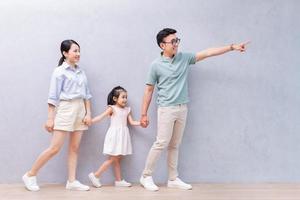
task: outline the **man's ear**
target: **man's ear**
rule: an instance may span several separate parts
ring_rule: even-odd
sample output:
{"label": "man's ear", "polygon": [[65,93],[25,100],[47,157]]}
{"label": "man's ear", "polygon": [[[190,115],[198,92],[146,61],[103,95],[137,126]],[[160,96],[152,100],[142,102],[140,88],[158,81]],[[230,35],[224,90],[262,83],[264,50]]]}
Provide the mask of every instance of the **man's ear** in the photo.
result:
{"label": "man's ear", "polygon": [[162,50],[164,50],[165,46],[166,45],[162,42],[161,41],[160,45],[159,45]]}

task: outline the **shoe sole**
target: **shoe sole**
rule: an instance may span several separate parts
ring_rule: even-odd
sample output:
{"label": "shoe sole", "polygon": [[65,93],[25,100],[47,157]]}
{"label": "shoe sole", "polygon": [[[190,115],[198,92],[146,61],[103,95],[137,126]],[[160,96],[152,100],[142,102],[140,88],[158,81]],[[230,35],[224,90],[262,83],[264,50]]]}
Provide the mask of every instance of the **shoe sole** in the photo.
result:
{"label": "shoe sole", "polygon": [[78,191],[88,191],[91,189],[84,189],[78,188],[66,187],[67,190]]}
{"label": "shoe sole", "polygon": [[178,186],[171,185],[167,185],[168,188],[173,188],[185,190],[192,190],[192,186],[191,188],[186,188]]}
{"label": "shoe sole", "polygon": [[115,187],[132,187],[132,185],[125,185],[127,186],[123,185],[115,185]]}
{"label": "shoe sole", "polygon": [[36,192],[40,190],[41,189],[34,190],[30,189],[25,186],[26,190],[27,190],[31,192]]}

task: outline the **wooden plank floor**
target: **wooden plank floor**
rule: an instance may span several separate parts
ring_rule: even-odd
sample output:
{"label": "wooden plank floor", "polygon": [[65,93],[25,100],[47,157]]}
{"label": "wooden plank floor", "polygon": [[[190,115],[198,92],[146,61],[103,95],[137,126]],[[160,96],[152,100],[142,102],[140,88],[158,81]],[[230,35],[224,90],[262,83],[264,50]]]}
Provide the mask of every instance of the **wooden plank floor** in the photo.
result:
{"label": "wooden plank floor", "polygon": [[104,186],[100,188],[93,188],[89,191],[69,191],[64,188],[64,185],[58,184],[41,184],[41,190],[38,192],[29,192],[20,184],[0,184],[0,199],[3,200],[60,200],[74,200],[78,199],[99,200],[131,200],[135,199],[142,200],[216,200],[300,200],[300,184],[193,184],[193,190],[188,191],[168,188],[162,184],[158,192],[151,192],[144,189],[140,185],[135,185],[130,188],[119,188],[112,186]]}

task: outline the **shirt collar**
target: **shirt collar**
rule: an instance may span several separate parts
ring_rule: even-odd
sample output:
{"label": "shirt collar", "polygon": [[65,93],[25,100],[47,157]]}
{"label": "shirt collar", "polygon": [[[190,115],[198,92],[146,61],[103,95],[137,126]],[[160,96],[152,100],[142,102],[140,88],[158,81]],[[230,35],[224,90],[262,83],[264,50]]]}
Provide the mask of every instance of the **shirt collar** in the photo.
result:
{"label": "shirt collar", "polygon": [[74,68],[70,66],[67,62],[63,62],[62,67],[67,70],[68,69],[76,72],[80,72],[81,71],[81,67],[80,69],[79,65],[76,65],[75,71]]}
{"label": "shirt collar", "polygon": [[163,63],[164,62],[172,63],[177,55],[176,53],[173,58],[171,58],[163,56],[163,52],[162,51],[160,55],[160,59]]}

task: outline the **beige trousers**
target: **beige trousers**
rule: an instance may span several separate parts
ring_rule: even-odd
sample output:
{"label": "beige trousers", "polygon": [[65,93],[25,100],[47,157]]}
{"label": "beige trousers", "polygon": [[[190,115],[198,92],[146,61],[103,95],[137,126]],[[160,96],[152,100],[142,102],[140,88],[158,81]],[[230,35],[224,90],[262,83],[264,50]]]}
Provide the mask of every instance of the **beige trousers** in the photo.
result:
{"label": "beige trousers", "polygon": [[143,173],[143,176],[152,176],[153,171],[156,164],[163,150],[168,146],[168,159],[167,157],[168,166],[169,180],[174,180],[178,175],[177,167],[178,163],[178,154],[179,146],[181,142],[186,122],[187,113],[188,109],[186,104],[181,104],[176,106],[160,107],[158,108],[157,135],[156,140],[153,144],[148,155]]}

